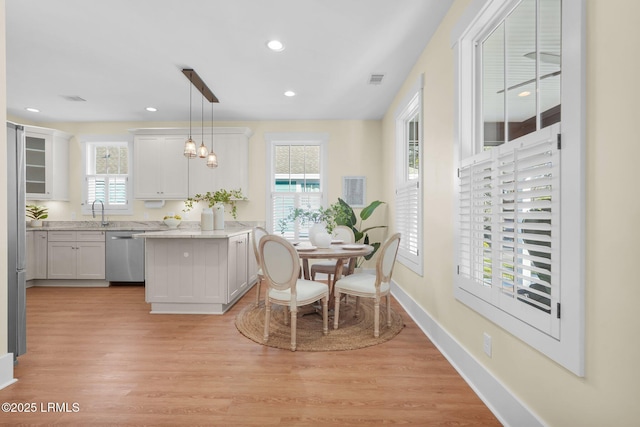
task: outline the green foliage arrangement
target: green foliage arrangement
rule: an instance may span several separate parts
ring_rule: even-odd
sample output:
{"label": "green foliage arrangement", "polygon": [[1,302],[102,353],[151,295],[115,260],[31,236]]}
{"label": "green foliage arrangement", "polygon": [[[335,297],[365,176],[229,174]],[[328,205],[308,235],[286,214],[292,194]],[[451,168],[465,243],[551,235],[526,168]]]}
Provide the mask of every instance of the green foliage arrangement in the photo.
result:
{"label": "green foliage arrangement", "polygon": [[42,220],[48,218],[48,208],[43,206],[31,205],[26,205],[26,214],[30,219],[37,220]]}
{"label": "green foliage arrangement", "polygon": [[[372,202],[360,211],[358,217],[349,204],[339,197],[338,202],[332,205],[331,209],[335,214],[335,220],[337,225],[342,225],[350,227],[354,234],[356,242],[361,242],[365,244],[373,246],[374,250],[368,255],[363,258],[367,260],[371,259],[377,251],[381,245],[381,242],[371,242],[369,236],[368,232],[374,229],[385,228],[388,226],[381,225],[371,226],[366,228],[362,228],[364,223],[374,212],[379,206],[386,203],[378,200]],[[360,266],[361,262],[357,264]]]}
{"label": "green foliage arrangement", "polygon": [[307,208],[296,208],[292,210],[286,218],[282,218],[278,223],[281,233],[284,234],[288,226],[288,224],[299,219],[304,224],[311,224],[324,223],[327,231],[330,235],[332,233],[336,225],[336,213],[332,207],[325,209],[321,207],[313,210],[309,205]]}
{"label": "green foliage arrangement", "polygon": [[184,212],[187,212],[193,209],[193,203],[206,202],[211,209],[216,203],[223,203],[231,206],[231,215],[235,220],[237,217],[237,210],[236,201],[241,200],[248,200],[242,193],[242,189],[232,190],[220,189],[212,193],[208,192],[204,194],[197,194],[193,197],[188,198],[185,202],[185,207]]}

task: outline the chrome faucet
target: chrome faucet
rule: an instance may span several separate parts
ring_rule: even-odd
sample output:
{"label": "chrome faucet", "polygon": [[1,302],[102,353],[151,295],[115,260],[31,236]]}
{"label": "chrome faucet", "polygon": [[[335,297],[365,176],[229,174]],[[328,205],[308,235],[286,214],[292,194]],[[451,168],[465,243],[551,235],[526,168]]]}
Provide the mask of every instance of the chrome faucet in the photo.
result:
{"label": "chrome faucet", "polygon": [[104,212],[104,204],[102,200],[94,200],[92,204],[92,217],[95,218],[95,211],[94,207],[96,202],[100,202],[101,204],[102,209],[101,210],[101,226],[105,226],[109,225],[109,221],[105,221]]}

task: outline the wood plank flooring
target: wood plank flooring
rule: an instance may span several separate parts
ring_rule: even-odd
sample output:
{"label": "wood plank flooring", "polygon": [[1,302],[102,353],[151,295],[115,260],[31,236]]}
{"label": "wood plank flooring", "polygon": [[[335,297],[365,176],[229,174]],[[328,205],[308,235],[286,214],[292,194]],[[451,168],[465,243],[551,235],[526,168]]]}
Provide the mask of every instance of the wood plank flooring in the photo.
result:
{"label": "wood plank flooring", "polygon": [[138,425],[169,426],[306,426],[332,425],[377,426],[385,424],[404,424],[420,426],[500,426],[499,422],[396,302],[393,307],[404,317],[406,327],[391,341],[370,348],[341,352],[293,352],[258,345],[238,333],[234,324],[235,315],[242,307],[255,301],[255,289],[251,291],[225,315],[151,315],[144,299],[144,288],[137,286],[113,286],[108,288],[31,288],[27,290],[28,353],[20,357],[14,372],[18,382],[0,391],[0,403],[35,404],[36,411],[31,413],[0,413],[0,425],[38,425],[121,426]]}

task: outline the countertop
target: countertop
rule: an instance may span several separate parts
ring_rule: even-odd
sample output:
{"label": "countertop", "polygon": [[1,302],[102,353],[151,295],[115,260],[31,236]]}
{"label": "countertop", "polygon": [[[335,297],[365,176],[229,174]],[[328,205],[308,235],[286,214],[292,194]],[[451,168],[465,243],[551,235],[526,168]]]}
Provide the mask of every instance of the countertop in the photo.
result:
{"label": "countertop", "polygon": [[42,227],[32,227],[27,224],[27,231],[84,231],[88,230],[103,231],[138,231],[146,233],[138,237],[157,238],[225,238],[249,232],[256,226],[264,226],[264,222],[255,222],[225,221],[225,230],[205,231],[200,231],[200,221],[182,221],[177,229],[171,229],[161,221],[110,221],[107,226],[101,226],[100,221],[44,221]]}

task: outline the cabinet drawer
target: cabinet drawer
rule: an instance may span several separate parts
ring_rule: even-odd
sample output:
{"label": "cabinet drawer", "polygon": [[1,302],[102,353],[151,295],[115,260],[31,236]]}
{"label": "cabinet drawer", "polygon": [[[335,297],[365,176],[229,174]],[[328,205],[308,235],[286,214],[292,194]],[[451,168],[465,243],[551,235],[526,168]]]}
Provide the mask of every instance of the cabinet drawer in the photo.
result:
{"label": "cabinet drawer", "polygon": [[48,240],[55,242],[65,242],[86,241],[90,241],[105,242],[105,231],[48,231]]}
{"label": "cabinet drawer", "polygon": [[76,231],[48,231],[48,241],[53,242],[61,242],[76,241]]}
{"label": "cabinet drawer", "polygon": [[76,241],[92,241],[105,242],[105,231],[76,231]]}

